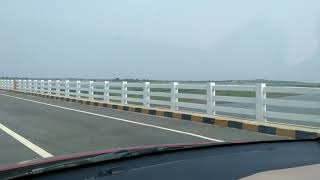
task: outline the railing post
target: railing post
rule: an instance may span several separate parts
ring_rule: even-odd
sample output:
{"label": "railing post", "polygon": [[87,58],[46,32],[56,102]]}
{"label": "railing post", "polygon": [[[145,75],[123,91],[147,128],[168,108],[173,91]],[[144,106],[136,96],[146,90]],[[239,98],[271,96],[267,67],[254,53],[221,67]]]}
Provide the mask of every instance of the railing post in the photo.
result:
{"label": "railing post", "polygon": [[65,83],[65,96],[68,97],[69,97],[69,80],[66,80]]}
{"label": "railing post", "polygon": [[104,81],[104,100],[105,102],[109,102],[109,81]]}
{"label": "railing post", "polygon": [[92,88],[94,88],[93,85],[93,81],[90,81],[89,84],[89,99],[92,100],[93,100],[94,89]]}
{"label": "railing post", "polygon": [[75,87],[76,91],[76,98],[79,99],[80,99],[81,91],[81,81],[77,80],[79,81],[76,81],[76,89]]}
{"label": "railing post", "polygon": [[143,85],[143,106],[146,107],[150,107],[150,102],[149,104],[150,100],[150,82],[144,82]]}
{"label": "railing post", "polygon": [[13,79],[12,82],[13,83],[12,90],[16,90],[16,86],[17,82],[16,84],[16,79]]}
{"label": "railing post", "polygon": [[21,89],[24,93],[25,91],[25,86],[26,82],[25,84],[26,80],[22,80],[22,84]]}
{"label": "railing post", "polygon": [[34,80],[34,92],[37,93],[38,93],[38,81],[36,80]]}
{"label": "railing post", "polygon": [[178,96],[177,98],[178,90],[178,82],[172,82],[171,85],[171,110],[175,111],[178,110],[177,101],[178,103]]}
{"label": "railing post", "polygon": [[12,86],[12,90],[15,90],[15,80],[11,80]]}
{"label": "railing post", "polygon": [[56,80],[56,95],[59,96],[60,96],[60,80]]}
{"label": "railing post", "polygon": [[20,92],[22,89],[22,80],[20,79],[19,78],[18,83],[19,84],[17,88]]}
{"label": "railing post", "polygon": [[30,80],[29,83],[29,90],[32,94],[33,90],[33,80]]}
{"label": "railing post", "polygon": [[29,92],[32,92],[32,80],[29,80],[28,82],[28,86]]}
{"label": "railing post", "polygon": [[47,87],[48,93],[46,94],[51,94],[52,93],[51,90],[51,80],[48,80],[47,83]]}
{"label": "railing post", "polygon": [[36,93],[37,93],[37,80],[33,80],[33,92]]}
{"label": "railing post", "polygon": [[266,85],[265,83],[257,83],[256,86],[256,120],[259,121],[266,121],[266,115],[265,117],[266,109],[266,102],[265,104],[266,97],[266,93],[265,89]]}
{"label": "railing post", "polygon": [[121,87],[122,93],[121,94],[122,98],[121,99],[121,103],[125,105],[127,104],[127,82],[126,81],[122,81],[122,86]]}
{"label": "railing post", "polygon": [[40,91],[43,95],[44,93],[44,80],[41,80],[40,83]]}
{"label": "railing post", "polygon": [[214,97],[215,95],[215,91],[213,87],[215,86],[215,83],[213,82],[208,82],[207,85],[207,91],[206,89],[207,93],[207,114],[210,114],[215,115],[215,101]]}

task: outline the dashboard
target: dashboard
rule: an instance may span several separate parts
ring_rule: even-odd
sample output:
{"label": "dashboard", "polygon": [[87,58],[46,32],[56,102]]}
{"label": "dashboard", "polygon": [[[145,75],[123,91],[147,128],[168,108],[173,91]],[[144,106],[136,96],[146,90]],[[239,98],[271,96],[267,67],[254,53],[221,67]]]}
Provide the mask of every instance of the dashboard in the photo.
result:
{"label": "dashboard", "polygon": [[149,155],[120,160],[110,161],[76,168],[72,168],[29,177],[33,179],[68,179],[105,180],[103,179],[119,180],[128,179],[133,180],[156,179],[154,180],[173,179],[182,179],[186,180],[193,179],[236,179],[248,177],[260,172],[268,171],[320,164],[320,143],[317,141],[287,141],[283,142],[270,142],[226,145],[200,148],[195,149]]}

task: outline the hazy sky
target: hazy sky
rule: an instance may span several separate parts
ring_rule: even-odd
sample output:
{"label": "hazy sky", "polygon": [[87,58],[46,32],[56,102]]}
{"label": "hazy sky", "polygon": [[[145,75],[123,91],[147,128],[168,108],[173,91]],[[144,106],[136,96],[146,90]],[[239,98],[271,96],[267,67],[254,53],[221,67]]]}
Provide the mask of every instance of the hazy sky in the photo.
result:
{"label": "hazy sky", "polygon": [[227,0],[223,1],[205,0],[163,0],[159,1],[143,0],[103,0],[99,1],[89,0],[0,0],[0,76],[49,77],[113,78],[139,78],[179,80],[214,80],[237,79],[256,79],[260,78],[284,80],[297,80],[315,82],[320,82],[320,50],[319,46],[320,38],[320,0],[259,0]]}

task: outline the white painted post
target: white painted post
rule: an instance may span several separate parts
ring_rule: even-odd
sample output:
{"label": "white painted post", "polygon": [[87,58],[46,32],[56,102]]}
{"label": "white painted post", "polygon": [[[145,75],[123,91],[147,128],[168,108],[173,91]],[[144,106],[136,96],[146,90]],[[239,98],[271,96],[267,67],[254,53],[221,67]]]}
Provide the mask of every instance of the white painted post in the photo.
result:
{"label": "white painted post", "polygon": [[93,85],[93,81],[90,81],[89,84],[89,99],[92,100],[93,100],[94,89]]}
{"label": "white painted post", "polygon": [[44,93],[44,80],[41,80],[40,83],[40,91],[43,95]]}
{"label": "white painted post", "polygon": [[150,102],[149,104],[150,100],[150,82],[144,82],[143,85],[143,106],[146,107],[150,107]]}
{"label": "white painted post", "polygon": [[266,115],[265,117],[266,111],[266,93],[265,89],[266,85],[265,83],[257,83],[256,86],[256,120],[259,121],[266,121]]}
{"label": "white painted post", "polygon": [[37,93],[38,91],[38,80],[34,80],[33,82],[34,86],[34,92]]}
{"label": "white painted post", "polygon": [[28,82],[28,86],[29,92],[32,92],[32,80],[29,80]]}
{"label": "white painted post", "polygon": [[81,91],[81,81],[76,81],[76,89],[75,87],[76,91],[76,98],[79,99],[80,99]]}
{"label": "white painted post", "polygon": [[60,96],[60,80],[56,80],[56,95],[59,96]]}
{"label": "white painted post", "polygon": [[178,82],[172,82],[171,85],[171,110],[175,111],[178,110],[177,101],[178,103],[178,96],[177,98],[178,90]]}
{"label": "white painted post", "polygon": [[38,84],[38,82],[40,81],[36,80],[34,81],[36,92],[37,94],[40,88]]}
{"label": "white painted post", "polygon": [[68,97],[69,97],[69,80],[66,80],[65,83],[65,96]]}
{"label": "white painted post", "polygon": [[21,91],[22,89],[22,80],[20,78],[18,81],[19,87],[18,85],[18,90]]}
{"label": "white painted post", "polygon": [[34,91],[32,90],[33,86],[33,80],[29,80],[29,92],[30,92]]}
{"label": "white painted post", "polygon": [[26,90],[26,80],[23,80],[22,83],[22,91],[25,92]]}
{"label": "white painted post", "polygon": [[215,108],[214,110],[215,104],[215,100],[214,98],[215,94],[215,90],[212,88],[216,85],[215,84],[214,82],[208,82],[207,85],[207,91],[206,89],[207,93],[207,114],[210,114],[215,115]]}
{"label": "white painted post", "polygon": [[38,91],[38,84],[37,80],[34,80],[34,92],[37,93]]}
{"label": "white painted post", "polygon": [[121,103],[125,105],[127,104],[127,82],[126,81],[122,81],[122,86],[121,87],[122,93],[121,94],[122,98],[121,99]]}
{"label": "white painted post", "polygon": [[104,81],[104,100],[105,102],[109,102],[109,81]]}
{"label": "white painted post", "polygon": [[51,94],[52,93],[51,86],[51,80],[49,80],[47,81],[47,85],[48,93],[46,94]]}

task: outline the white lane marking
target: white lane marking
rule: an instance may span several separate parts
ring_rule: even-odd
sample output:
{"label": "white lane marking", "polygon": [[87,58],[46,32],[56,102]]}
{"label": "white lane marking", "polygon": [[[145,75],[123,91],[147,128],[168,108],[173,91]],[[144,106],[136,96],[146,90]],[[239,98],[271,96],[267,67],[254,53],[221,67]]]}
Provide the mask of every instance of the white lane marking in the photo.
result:
{"label": "white lane marking", "polygon": [[129,123],[136,124],[149,127],[160,129],[177,133],[188,135],[211,141],[218,142],[224,142],[224,141],[217,139],[211,138],[196,134],[182,131],[168,128],[166,128],[159,126],[142,123],[125,119],[115,117],[99,114],[81,110],[75,109],[57,105],[51,104],[33,100],[27,99],[0,93],[0,95],[7,96],[13,98],[22,100],[32,102],[49,106],[58,108],[82,113],[97,116],[112,119]]}
{"label": "white lane marking", "polygon": [[2,130],[15,139],[27,147],[31,150],[39,155],[44,158],[53,157],[53,155],[49,153],[33,143],[26,139],[20,135],[16,133],[2,124],[0,122],[0,129]]}

